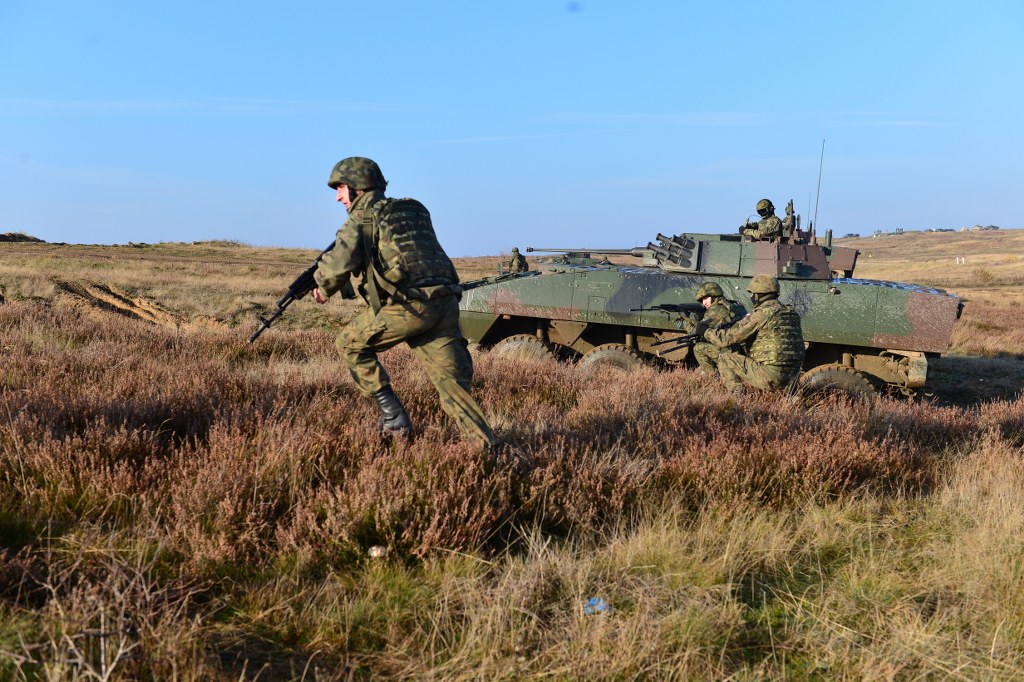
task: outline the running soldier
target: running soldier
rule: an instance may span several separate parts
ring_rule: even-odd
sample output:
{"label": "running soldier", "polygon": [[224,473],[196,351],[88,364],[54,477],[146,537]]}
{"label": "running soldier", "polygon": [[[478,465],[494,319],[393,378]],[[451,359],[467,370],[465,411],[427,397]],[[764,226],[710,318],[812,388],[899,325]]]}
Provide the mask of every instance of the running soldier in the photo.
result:
{"label": "running soldier", "polygon": [[413,427],[405,407],[393,391],[389,378],[376,354],[405,341],[412,348],[438,392],[443,409],[454,420],[465,439],[478,440],[492,449],[499,444],[481,409],[469,392],[474,367],[459,325],[458,302],[462,292],[454,266],[438,242],[425,207],[413,199],[389,199],[384,194],[387,184],[378,165],[368,158],[350,157],[336,163],[327,182],[349,214],[336,236],[335,246],[323,256],[314,276],[318,286],[311,291],[314,299],[321,304],[338,291],[345,298],[355,298],[350,276],[361,275],[359,291],[369,307],[342,330],[336,344],[359,392],[375,400],[381,412],[380,427],[383,434],[412,439]]}

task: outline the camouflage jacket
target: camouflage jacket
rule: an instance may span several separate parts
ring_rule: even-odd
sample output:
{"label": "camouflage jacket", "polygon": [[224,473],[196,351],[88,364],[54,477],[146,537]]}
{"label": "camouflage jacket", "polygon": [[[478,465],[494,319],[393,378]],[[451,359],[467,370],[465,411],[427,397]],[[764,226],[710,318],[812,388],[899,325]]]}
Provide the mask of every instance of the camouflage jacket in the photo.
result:
{"label": "camouflage jacket", "polygon": [[793,214],[788,214],[781,222],[781,238],[784,239],[789,238],[793,233],[795,226],[795,220]]}
{"label": "camouflage jacket", "polygon": [[[349,288],[351,275],[355,274],[363,277],[359,289],[364,299],[373,304],[376,296],[381,301],[389,298],[394,300],[409,299],[427,300],[462,293],[454,267],[429,228],[422,239],[417,238],[420,233],[409,233],[408,240],[400,243],[383,241],[375,228],[376,224],[370,214],[377,215],[378,203],[387,199],[381,190],[371,190],[361,194],[352,202],[348,217],[337,233],[334,248],[323,256],[314,276],[319,288],[329,296]],[[389,286],[386,276],[394,276],[391,260],[413,248],[416,253],[405,256],[417,264],[414,273],[399,273],[399,277]],[[374,252],[377,290],[373,296],[368,296],[368,270],[370,264],[367,249]],[[372,235],[364,234],[367,229],[373,229]]]}
{"label": "camouflage jacket", "polygon": [[362,245],[362,226],[365,213],[372,204],[385,197],[383,192],[372,190],[359,195],[352,204],[347,219],[337,233],[334,248],[323,256],[317,269],[314,274],[314,278],[321,290],[328,296],[335,294],[350,282],[351,274],[364,274],[366,260]]}
{"label": "camouflage jacket", "polygon": [[746,236],[749,236],[756,240],[763,240],[776,239],[781,237],[783,232],[783,223],[777,216],[773,214],[761,220],[754,224],[748,224],[741,228],[741,233]]}
{"label": "camouflage jacket", "polygon": [[700,316],[690,316],[685,318],[682,329],[688,334],[702,334],[709,329],[716,329],[728,327],[744,317],[746,311],[738,304],[719,296],[714,298],[711,306]]}
{"label": "camouflage jacket", "polygon": [[769,299],[758,305],[751,314],[728,329],[706,331],[705,340],[716,346],[724,348],[742,343],[749,343],[749,357],[760,364],[777,366],[794,369],[801,366],[804,358],[804,346],[799,316],[792,308],[783,304],[777,299]]}

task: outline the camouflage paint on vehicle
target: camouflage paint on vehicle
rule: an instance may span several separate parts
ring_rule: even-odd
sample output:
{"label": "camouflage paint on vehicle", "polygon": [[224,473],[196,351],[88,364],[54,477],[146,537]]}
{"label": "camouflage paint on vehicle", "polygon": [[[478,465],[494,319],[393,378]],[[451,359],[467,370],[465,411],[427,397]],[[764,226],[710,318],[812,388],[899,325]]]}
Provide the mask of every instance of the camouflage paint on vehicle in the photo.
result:
{"label": "camouflage paint on vehicle", "polygon": [[[828,364],[844,365],[909,394],[923,386],[927,373],[927,358],[946,351],[961,305],[959,298],[944,291],[910,284],[850,278],[855,267],[856,251],[817,244],[812,236],[799,231],[787,242],[752,242],[739,236],[686,233],[671,238],[658,234],[658,242],[634,249],[593,249],[559,250],[582,255],[575,262],[550,264],[545,270],[468,282],[460,306],[460,318],[465,336],[487,348],[515,334],[531,334],[560,350],[582,355],[604,344],[619,344],[648,358],[674,363],[686,361],[690,348],[668,346],[673,336],[683,336],[684,313],[637,309],[671,304],[698,311],[695,292],[705,281],[719,284],[728,299],[739,302],[749,313],[753,308],[745,288],[753,275],[769,274],[779,278],[782,302],[793,306],[800,315],[807,351],[804,370]],[[641,265],[592,264],[596,254],[630,255],[642,259]]]}

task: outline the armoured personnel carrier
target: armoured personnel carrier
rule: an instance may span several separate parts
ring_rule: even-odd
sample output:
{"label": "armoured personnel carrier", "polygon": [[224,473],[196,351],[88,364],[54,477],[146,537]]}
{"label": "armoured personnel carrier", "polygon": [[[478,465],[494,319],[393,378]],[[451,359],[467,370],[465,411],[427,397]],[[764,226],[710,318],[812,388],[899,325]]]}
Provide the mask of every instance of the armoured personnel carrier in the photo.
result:
{"label": "armoured personnel carrier", "polygon": [[[704,282],[716,282],[727,296],[750,312],[754,308],[745,289],[752,276],[765,273],[779,278],[782,301],[799,311],[807,350],[801,383],[805,388],[830,387],[870,395],[880,386],[890,386],[911,397],[926,384],[929,359],[945,352],[963,305],[958,297],[943,290],[903,283],[853,278],[858,251],[832,245],[830,232],[820,244],[813,233],[796,228],[789,237],[778,241],[754,241],[738,235],[685,233],[673,236],[657,235],[656,242],[629,249],[526,249],[530,251],[560,253],[540,270],[467,282],[461,304],[461,323],[466,338],[498,353],[576,358],[586,371],[606,366],[628,369],[651,363],[672,365],[687,362],[693,353],[682,329],[685,316],[703,310],[693,295]],[[630,263],[610,263],[608,256]]]}

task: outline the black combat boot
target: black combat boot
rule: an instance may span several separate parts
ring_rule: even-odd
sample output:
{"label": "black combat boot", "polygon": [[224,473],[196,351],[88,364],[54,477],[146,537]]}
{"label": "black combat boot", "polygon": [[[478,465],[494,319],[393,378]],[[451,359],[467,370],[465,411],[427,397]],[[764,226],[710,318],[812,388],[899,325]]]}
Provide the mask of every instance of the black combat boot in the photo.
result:
{"label": "black combat boot", "polygon": [[410,441],[414,435],[410,419],[402,403],[394,393],[391,387],[387,386],[373,395],[382,413],[379,424],[381,431],[384,435],[396,436]]}

